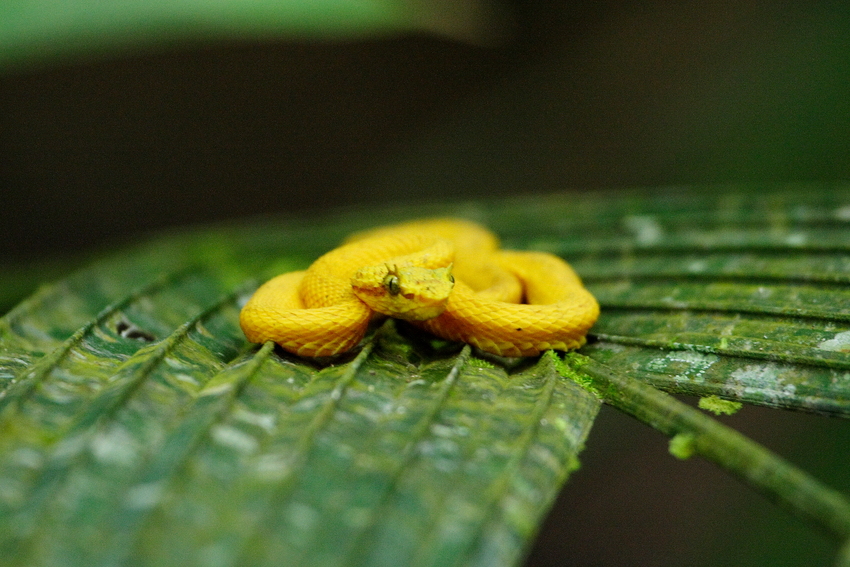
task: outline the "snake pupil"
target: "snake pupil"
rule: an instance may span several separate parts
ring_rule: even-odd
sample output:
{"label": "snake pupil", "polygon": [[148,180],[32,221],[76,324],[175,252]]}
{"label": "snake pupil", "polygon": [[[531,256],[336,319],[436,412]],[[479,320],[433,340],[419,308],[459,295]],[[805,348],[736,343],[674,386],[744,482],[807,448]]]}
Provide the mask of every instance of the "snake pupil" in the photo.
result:
{"label": "snake pupil", "polygon": [[400,288],[398,276],[389,274],[384,280],[384,284],[389,293],[394,296],[399,294],[401,290]]}

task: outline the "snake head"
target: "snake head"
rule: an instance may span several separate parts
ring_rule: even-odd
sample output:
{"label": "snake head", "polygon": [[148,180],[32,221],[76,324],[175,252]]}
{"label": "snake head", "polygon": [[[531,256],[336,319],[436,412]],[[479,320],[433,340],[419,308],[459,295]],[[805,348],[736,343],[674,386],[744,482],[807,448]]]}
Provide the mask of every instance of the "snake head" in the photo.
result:
{"label": "snake head", "polygon": [[414,266],[401,266],[385,264],[380,266],[371,266],[360,269],[351,279],[352,288],[355,294],[373,310],[385,315],[401,319],[421,321],[437,317],[445,310],[447,301],[455,283],[451,272],[452,266],[432,269]]}

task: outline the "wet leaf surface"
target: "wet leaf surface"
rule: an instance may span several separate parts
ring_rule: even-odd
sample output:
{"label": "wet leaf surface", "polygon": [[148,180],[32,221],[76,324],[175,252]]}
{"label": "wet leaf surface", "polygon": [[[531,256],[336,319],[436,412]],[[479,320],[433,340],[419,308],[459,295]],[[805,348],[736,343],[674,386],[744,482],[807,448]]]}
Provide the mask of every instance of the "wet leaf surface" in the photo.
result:
{"label": "wet leaf surface", "polygon": [[602,303],[602,314],[583,353],[608,369],[666,390],[847,417],[850,408],[850,322],[848,316],[850,190],[840,187],[822,191],[725,189],[583,194],[330,215],[322,219],[272,221],[168,235],[115,253],[40,290],[0,320],[0,554],[9,565],[63,564],[308,565],[516,565],[573,467],[599,407],[598,399],[559,373],[551,356],[519,361],[492,358],[458,345],[437,344],[403,324],[380,325],[356,353],[317,362],[246,342],[238,326],[239,307],[261,280],[305,265],[354,229],[416,216],[455,214],[481,221],[502,235],[506,247],[551,250],[570,260]]}

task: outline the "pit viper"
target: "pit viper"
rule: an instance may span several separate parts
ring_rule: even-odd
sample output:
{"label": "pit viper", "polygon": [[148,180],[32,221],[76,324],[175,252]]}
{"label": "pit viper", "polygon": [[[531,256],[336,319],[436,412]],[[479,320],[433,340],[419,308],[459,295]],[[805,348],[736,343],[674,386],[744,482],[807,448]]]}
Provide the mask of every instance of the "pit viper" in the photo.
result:
{"label": "pit viper", "polygon": [[373,318],[384,316],[404,319],[438,337],[452,341],[463,341],[490,353],[505,356],[532,356],[549,349],[570,350],[584,345],[587,333],[599,315],[599,305],[570,266],[559,257],[545,252],[500,250],[497,237],[483,226],[463,219],[428,219],[375,229],[350,236],[344,244],[317,259],[307,270],[285,273],[260,286],[240,311],[240,324],[249,341],[257,343],[273,341],[289,352],[308,357],[330,356],[348,351],[360,342]]}

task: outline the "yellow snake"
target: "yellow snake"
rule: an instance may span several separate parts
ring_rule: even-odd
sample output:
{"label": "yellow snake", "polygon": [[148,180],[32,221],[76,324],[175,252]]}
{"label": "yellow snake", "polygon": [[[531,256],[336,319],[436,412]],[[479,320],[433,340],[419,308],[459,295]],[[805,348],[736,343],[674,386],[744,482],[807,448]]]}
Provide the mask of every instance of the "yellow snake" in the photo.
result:
{"label": "yellow snake", "polygon": [[549,253],[499,250],[497,237],[480,225],[462,219],[431,219],[384,227],[353,235],[343,245],[319,258],[307,270],[279,275],[260,287],[241,310],[240,325],[249,341],[257,343],[273,341],[289,352],[308,357],[328,356],[348,351],[361,341],[373,316],[390,316],[407,320],[441,338],[468,343],[484,351],[503,356],[533,356],[547,349],[566,350],[580,347],[599,314],[599,305],[567,263]]}

